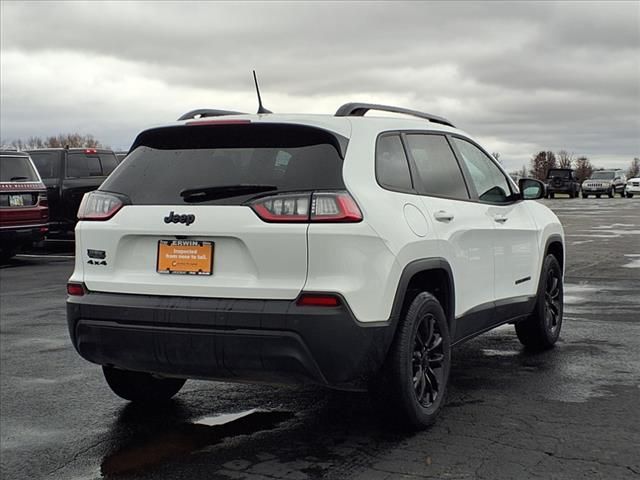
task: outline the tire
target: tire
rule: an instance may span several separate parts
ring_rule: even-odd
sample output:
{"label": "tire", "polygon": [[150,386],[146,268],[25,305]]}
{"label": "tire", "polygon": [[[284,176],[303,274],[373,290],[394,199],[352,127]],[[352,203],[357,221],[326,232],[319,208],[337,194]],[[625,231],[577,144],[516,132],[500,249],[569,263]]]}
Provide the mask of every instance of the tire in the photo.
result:
{"label": "tire", "polygon": [[615,191],[613,189],[609,191],[608,190],[607,194],[609,198],[614,198],[614,193]]}
{"label": "tire", "polygon": [[554,192],[550,192],[549,194],[549,198],[553,199],[555,198],[555,194]]}
{"label": "tire", "polygon": [[572,199],[575,198],[576,195],[574,191],[572,189],[569,193],[569,197]]}
{"label": "tire", "polygon": [[370,389],[372,396],[383,407],[383,411],[394,424],[414,430],[421,429],[433,424],[445,401],[451,361],[451,345],[448,326],[445,314],[438,300],[430,293],[422,292],[415,297],[397,328],[394,339],[381,372]]}
{"label": "tire", "polygon": [[138,403],[153,404],[165,402],[175,395],[182,387],[186,381],[185,379],[167,378],[157,378],[148,373],[123,370],[112,367],[103,366],[103,374],[109,386],[114,393],[123,399]]}
{"label": "tire", "polygon": [[582,198],[584,199],[588,198],[588,194],[582,193]]}
{"label": "tire", "polygon": [[538,288],[536,305],[531,315],[526,319],[515,324],[516,333],[521,343],[530,350],[541,351],[552,348],[559,337],[562,324],[563,308],[563,287],[562,270],[556,258],[552,255],[547,255],[544,261]]}
{"label": "tire", "polygon": [[633,198],[633,194],[627,193],[627,198]]}

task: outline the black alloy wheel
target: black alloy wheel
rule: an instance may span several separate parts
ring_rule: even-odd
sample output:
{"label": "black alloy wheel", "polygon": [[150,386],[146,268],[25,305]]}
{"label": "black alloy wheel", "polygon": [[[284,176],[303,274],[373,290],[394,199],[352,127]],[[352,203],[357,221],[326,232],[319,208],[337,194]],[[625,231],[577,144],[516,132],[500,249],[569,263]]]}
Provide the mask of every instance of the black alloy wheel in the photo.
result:
{"label": "black alloy wheel", "polygon": [[544,320],[546,328],[550,336],[556,336],[561,323],[562,313],[561,279],[557,271],[550,269],[547,274],[545,289],[544,308]]}
{"label": "black alloy wheel", "polygon": [[548,349],[554,346],[559,337],[563,318],[563,284],[562,269],[558,261],[553,255],[549,254],[544,260],[539,283],[535,308],[529,317],[516,323],[515,327],[518,338],[523,345],[529,349],[539,351]]}
{"label": "black alloy wheel", "polygon": [[391,419],[395,427],[402,427],[412,430],[421,429],[433,424],[445,403],[451,360],[451,343],[446,315],[438,299],[428,292],[421,292],[411,298],[406,311],[400,320],[386,359],[378,375],[372,379],[369,387],[372,397],[381,409],[382,416]]}
{"label": "black alloy wheel", "polygon": [[430,408],[438,400],[445,379],[443,338],[433,314],[429,313],[418,320],[414,335],[412,365],[412,382],[417,401],[423,408]]}

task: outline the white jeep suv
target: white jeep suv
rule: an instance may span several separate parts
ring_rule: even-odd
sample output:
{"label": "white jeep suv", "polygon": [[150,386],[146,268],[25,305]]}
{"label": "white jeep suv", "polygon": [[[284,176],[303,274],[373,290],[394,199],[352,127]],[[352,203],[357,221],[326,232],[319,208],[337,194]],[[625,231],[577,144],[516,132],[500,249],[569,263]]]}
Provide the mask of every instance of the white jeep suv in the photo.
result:
{"label": "white jeep suv", "polygon": [[[333,115],[248,115],[212,110],[191,111],[174,124],[141,132],[124,160],[98,190],[84,196],[76,229],[76,265],[68,286],[68,323],[73,344],[82,357],[102,366],[106,380],[116,394],[134,402],[164,401],[178,392],[187,378],[276,383],[313,383],[340,389],[367,389],[411,427],[430,425],[443,405],[448,381],[452,347],[502,324],[514,322],[518,337],[528,349],[546,349],[556,343],[562,323],[564,246],[562,225],[550,210],[534,200],[545,195],[543,183],[523,178],[518,186],[474,140],[441,117],[410,110],[371,104],[346,104]],[[406,113],[406,118],[363,116],[369,109]]]}

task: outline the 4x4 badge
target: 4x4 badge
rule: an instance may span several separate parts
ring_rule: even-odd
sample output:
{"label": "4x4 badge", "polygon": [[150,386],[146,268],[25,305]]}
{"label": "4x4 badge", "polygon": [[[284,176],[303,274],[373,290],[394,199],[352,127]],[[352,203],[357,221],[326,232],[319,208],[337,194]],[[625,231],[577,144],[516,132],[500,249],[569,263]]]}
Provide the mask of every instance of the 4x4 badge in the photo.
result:
{"label": "4x4 badge", "polygon": [[183,223],[188,226],[195,221],[195,215],[191,214],[175,214],[172,210],[169,215],[164,218],[164,222],[168,224],[171,223]]}

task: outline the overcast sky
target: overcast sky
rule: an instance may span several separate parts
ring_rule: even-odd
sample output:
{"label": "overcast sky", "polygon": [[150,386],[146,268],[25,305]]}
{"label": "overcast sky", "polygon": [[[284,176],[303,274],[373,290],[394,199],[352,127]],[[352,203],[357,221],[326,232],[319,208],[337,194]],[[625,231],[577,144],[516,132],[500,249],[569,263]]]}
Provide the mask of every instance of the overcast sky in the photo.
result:
{"label": "overcast sky", "polygon": [[576,155],[587,155],[598,166],[627,168],[633,156],[640,156],[640,2],[459,2],[360,2],[266,3],[178,2],[1,2],[1,75],[0,136],[5,140],[70,132],[90,133],[114,149],[127,149],[141,128],[172,121],[193,108],[221,108],[255,112],[257,107],[250,69],[257,69],[264,103],[273,112],[334,113],[338,106],[351,100],[393,104],[443,115],[481,141],[489,151],[498,151],[507,169],[519,169],[536,151],[564,149]]}

